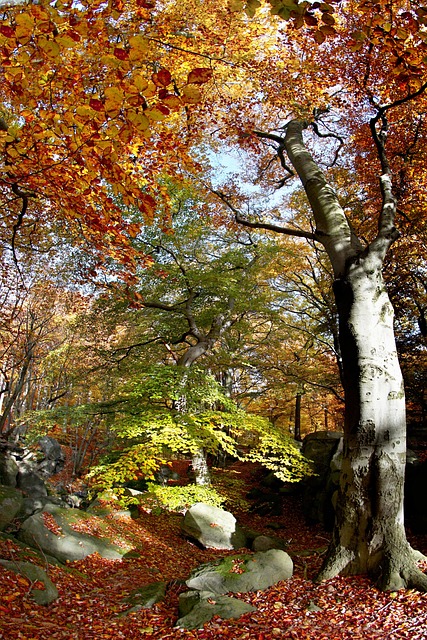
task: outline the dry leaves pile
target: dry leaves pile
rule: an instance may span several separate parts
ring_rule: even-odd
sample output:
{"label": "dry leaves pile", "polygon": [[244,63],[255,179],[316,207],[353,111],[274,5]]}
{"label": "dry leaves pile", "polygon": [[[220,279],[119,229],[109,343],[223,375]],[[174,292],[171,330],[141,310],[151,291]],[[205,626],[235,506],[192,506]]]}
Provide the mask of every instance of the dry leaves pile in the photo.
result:
{"label": "dry leaves pile", "polygon": [[[178,594],[186,588],[182,584],[192,568],[225,552],[201,550],[181,537],[179,525],[181,516],[169,514],[157,515],[142,513],[139,519],[111,517],[110,528],[133,545],[136,557],[113,561],[92,556],[63,568],[50,565],[48,571],[60,594],[59,598],[48,607],[36,605],[31,597],[31,589],[43,587],[0,567],[0,638],[7,640],[40,640],[45,639],[78,640],[127,639],[197,639],[268,640],[272,638],[288,638],[318,640],[378,638],[418,640],[427,637],[427,595],[411,591],[380,593],[365,577],[339,578],[317,585],[312,580],[321,562],[321,554],[318,550],[327,543],[327,535],[318,527],[308,526],[303,519],[297,497],[284,497],[282,516],[269,518],[243,512],[238,515],[240,522],[270,536],[274,526],[282,527],[273,533],[291,541],[289,551],[294,552],[295,572],[293,579],[278,584],[265,591],[238,595],[258,609],[237,619],[225,621],[215,618],[199,631],[183,631],[173,628],[178,615]],[[122,599],[139,586],[162,580],[170,581],[165,601],[149,610],[144,609],[121,618],[119,614],[129,608]],[[35,559],[11,540],[1,539],[0,544],[0,557],[14,560]],[[427,554],[427,537],[410,541]],[[246,471],[245,490],[249,488],[250,474]],[[311,552],[298,554],[309,548]]]}

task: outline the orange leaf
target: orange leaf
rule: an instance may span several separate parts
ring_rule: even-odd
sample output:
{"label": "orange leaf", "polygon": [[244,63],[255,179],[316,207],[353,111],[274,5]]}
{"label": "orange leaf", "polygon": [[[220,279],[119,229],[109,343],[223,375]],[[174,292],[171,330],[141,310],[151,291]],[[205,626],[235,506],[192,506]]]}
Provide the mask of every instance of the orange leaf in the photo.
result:
{"label": "orange leaf", "polygon": [[164,87],[168,86],[171,82],[172,78],[171,73],[166,69],[160,69],[158,73],[153,74],[152,79],[154,83],[158,86],[162,86]]}
{"label": "orange leaf", "polygon": [[188,84],[203,84],[207,82],[211,79],[213,75],[213,71],[209,68],[196,68],[191,71],[188,76],[187,80]]}

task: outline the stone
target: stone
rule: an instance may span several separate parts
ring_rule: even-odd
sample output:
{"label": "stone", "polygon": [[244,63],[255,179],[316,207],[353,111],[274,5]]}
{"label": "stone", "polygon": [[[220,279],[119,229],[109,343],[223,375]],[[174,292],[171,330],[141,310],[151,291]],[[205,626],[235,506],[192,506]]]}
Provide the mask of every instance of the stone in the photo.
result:
{"label": "stone", "polygon": [[252,546],[252,550],[257,552],[260,551],[267,551],[271,549],[280,549],[285,550],[288,545],[286,541],[278,537],[274,536],[270,536],[258,535],[253,541]]}
{"label": "stone", "polygon": [[332,501],[332,497],[338,487],[342,460],[343,436],[342,432],[324,431],[309,434],[304,438],[302,450],[303,455],[312,461],[316,475],[306,479],[302,505],[305,516],[311,521],[321,523],[328,531],[332,528],[335,516],[334,507]]}
{"label": "stone", "polygon": [[8,570],[19,574],[26,577],[33,583],[39,581],[43,583],[46,589],[31,589],[31,596],[37,604],[43,605],[47,605],[57,599],[59,594],[56,587],[47,575],[45,571],[36,565],[27,562],[9,561],[0,559],[0,564]]}
{"label": "stone", "polygon": [[252,555],[248,554],[241,554],[224,558],[218,561],[201,565],[192,572],[186,584],[189,588],[201,591],[209,591],[216,594],[251,592],[266,589],[280,581],[290,579],[293,574],[293,562],[289,555],[282,550],[273,549],[263,552],[258,552]]}
{"label": "stone", "polygon": [[38,473],[34,469],[33,465],[27,462],[22,462],[19,466],[19,471],[17,477],[17,487],[23,491],[27,496],[34,497],[47,496],[47,489],[45,483]]}
{"label": "stone", "polygon": [[[42,512],[38,512],[23,522],[18,538],[23,542],[56,558],[61,562],[80,560],[93,553],[97,553],[102,557],[109,559],[121,559],[126,552],[130,551],[131,547],[121,547],[87,534],[77,532],[71,527],[71,523],[76,523],[94,516],[90,516],[83,512],[71,509],[64,509],[52,504],[47,504]],[[46,526],[43,514],[47,513],[52,515],[59,528],[58,533],[54,533]]]}
{"label": "stone", "polygon": [[246,538],[244,532],[237,524],[235,517],[230,513],[217,507],[211,506],[204,503],[196,503],[187,511],[181,524],[181,528],[184,534],[199,543],[206,548],[210,548],[227,550],[238,549],[244,547],[246,543]]}
{"label": "stone", "polygon": [[48,436],[44,436],[37,442],[44,455],[44,459],[38,464],[38,470],[45,478],[58,473],[63,469],[65,462],[65,456],[59,443],[56,439]]}
{"label": "stone", "polygon": [[23,503],[23,497],[22,492],[12,487],[0,485],[0,531],[3,531],[8,524],[18,515]]}
{"label": "stone", "polygon": [[187,592],[180,595],[179,602],[179,607],[180,617],[176,623],[176,627],[189,630],[198,629],[202,628],[205,623],[211,620],[214,616],[218,616],[224,620],[238,618],[242,615],[257,610],[254,607],[236,598],[223,595],[218,595],[208,591]]}
{"label": "stone", "polygon": [[318,431],[305,436],[302,447],[302,454],[308,459],[313,461],[316,472],[320,474],[327,472],[329,469],[330,462],[338,447],[343,436],[343,432],[325,431]]}
{"label": "stone", "polygon": [[133,606],[122,615],[125,615],[135,612],[143,608],[146,609],[152,608],[155,604],[163,600],[165,596],[168,583],[164,581],[161,581],[141,586],[129,595],[125,600],[125,602],[129,603]]}
{"label": "stone", "polygon": [[16,487],[17,481],[17,476],[19,469],[17,464],[14,458],[8,453],[0,454],[0,484],[12,487]]}

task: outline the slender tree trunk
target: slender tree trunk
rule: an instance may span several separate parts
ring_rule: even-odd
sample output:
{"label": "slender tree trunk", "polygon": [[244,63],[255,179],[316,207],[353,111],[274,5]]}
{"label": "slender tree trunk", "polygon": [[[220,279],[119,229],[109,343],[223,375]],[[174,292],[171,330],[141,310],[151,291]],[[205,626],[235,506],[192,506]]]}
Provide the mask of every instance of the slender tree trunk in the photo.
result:
{"label": "slender tree trunk", "polygon": [[299,391],[296,395],[295,404],[295,418],[294,437],[296,441],[301,441],[301,399],[302,395]]}
{"label": "slender tree trunk", "polygon": [[[194,477],[195,484],[199,486],[209,486],[211,483],[211,478],[207,461],[206,451],[201,447],[192,455],[191,466]],[[177,363],[178,366],[191,367],[197,359],[206,353],[211,345],[206,341],[200,341],[191,346],[180,358]],[[185,398],[182,399],[185,405]],[[183,406],[180,410],[184,410]]]}

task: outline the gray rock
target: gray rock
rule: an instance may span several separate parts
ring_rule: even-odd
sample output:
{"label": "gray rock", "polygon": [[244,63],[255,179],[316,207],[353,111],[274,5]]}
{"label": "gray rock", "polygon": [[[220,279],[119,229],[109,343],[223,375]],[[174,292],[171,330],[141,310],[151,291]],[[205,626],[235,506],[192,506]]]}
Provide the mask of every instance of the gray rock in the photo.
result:
{"label": "gray rock", "polygon": [[16,487],[17,481],[17,476],[19,469],[17,464],[15,460],[12,456],[7,453],[3,453],[5,454],[0,455],[0,484],[12,487]]}
{"label": "gray rock", "polygon": [[[130,548],[120,548],[113,544],[90,535],[76,532],[69,523],[87,519],[91,516],[77,510],[64,509],[48,503],[42,512],[34,514],[23,523],[18,537],[21,541],[54,557],[62,562],[80,560],[93,553],[98,553],[102,557],[110,559],[121,559]],[[45,525],[42,513],[50,513],[62,531],[58,535],[49,530]]]}
{"label": "gray rock", "polygon": [[244,547],[246,543],[246,537],[242,529],[237,525],[235,517],[230,513],[219,508],[202,503],[195,503],[186,513],[181,525],[182,530],[185,535],[198,542],[206,548],[224,549],[225,550],[238,549]]}
{"label": "gray rock", "polygon": [[334,521],[335,514],[332,501],[332,497],[338,486],[342,459],[343,434],[339,432],[327,431],[320,431],[308,435],[304,438],[302,451],[304,456],[312,460],[316,475],[306,479],[302,505],[305,516],[310,520],[316,522],[321,522],[326,529],[331,529]]}
{"label": "gray rock", "polygon": [[43,569],[33,564],[27,562],[9,561],[0,559],[0,564],[8,570],[17,573],[26,577],[32,582],[40,581],[44,584],[45,588],[44,590],[38,589],[31,589],[31,595],[37,604],[43,605],[47,605],[54,601],[59,595],[57,588],[52,582]]}
{"label": "gray rock", "polygon": [[209,591],[216,594],[224,594],[229,592],[241,593],[266,589],[280,581],[289,579],[293,573],[293,562],[289,555],[281,550],[273,549],[263,552],[258,552],[252,555],[246,554],[241,554],[224,558],[219,561],[205,564],[200,566],[193,571],[186,583],[189,588],[201,591]]}
{"label": "gray rock", "polygon": [[142,586],[137,589],[129,596],[124,600],[132,605],[132,607],[121,615],[125,615],[138,611],[142,608],[146,609],[151,608],[157,603],[164,599],[168,583],[164,581],[161,581]]}
{"label": "gray rock", "polygon": [[271,549],[280,549],[285,550],[288,545],[285,540],[278,537],[273,536],[269,536],[259,535],[254,540],[252,544],[252,550],[257,552],[262,551],[267,551]]}
{"label": "gray rock", "polygon": [[47,489],[43,480],[39,474],[35,472],[33,466],[28,463],[21,463],[19,466],[19,471],[17,477],[17,487],[30,497],[34,497],[47,496]]}
{"label": "gray rock", "polygon": [[246,613],[257,610],[254,607],[238,599],[222,595],[218,595],[208,591],[200,592],[187,592],[181,595],[179,599],[179,605],[180,617],[176,623],[176,627],[190,630],[202,628],[204,624],[210,620],[216,615],[224,620],[233,618],[237,618]]}
{"label": "gray rock", "polygon": [[339,443],[343,436],[342,432],[326,431],[318,431],[307,435],[304,439],[302,448],[302,452],[305,457],[313,461],[315,467],[316,473],[322,474],[328,471],[331,459],[337,450]]}
{"label": "gray rock", "polygon": [[3,531],[8,524],[14,519],[19,512],[22,506],[23,500],[22,492],[12,487],[0,485],[0,531]]}

